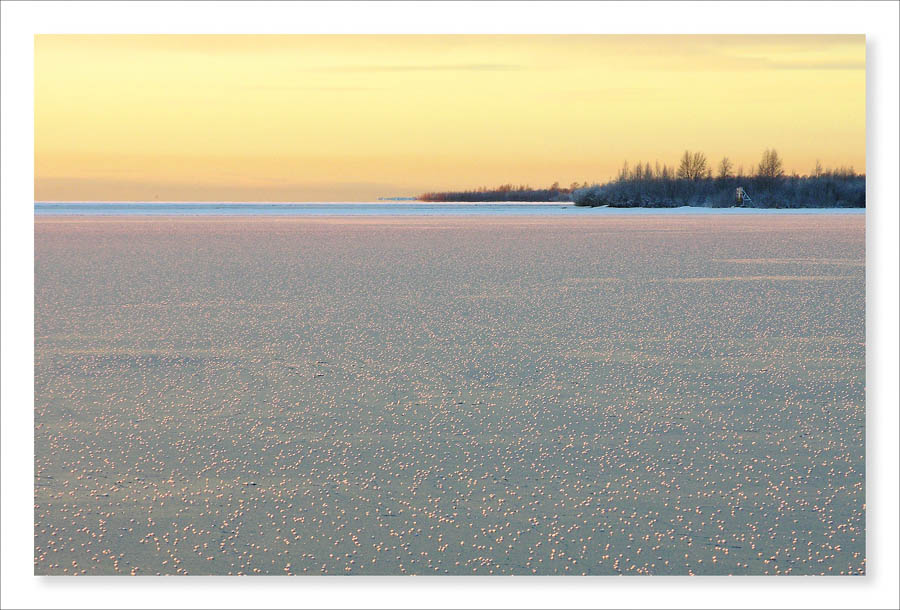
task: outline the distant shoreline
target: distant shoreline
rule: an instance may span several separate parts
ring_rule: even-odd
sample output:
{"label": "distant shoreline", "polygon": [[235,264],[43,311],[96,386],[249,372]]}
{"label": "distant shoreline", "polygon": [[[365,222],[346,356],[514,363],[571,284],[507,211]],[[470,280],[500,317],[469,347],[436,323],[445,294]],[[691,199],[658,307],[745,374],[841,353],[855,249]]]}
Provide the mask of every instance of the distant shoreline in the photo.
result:
{"label": "distant shoreline", "polygon": [[516,216],[569,218],[683,215],[778,215],[801,214],[864,214],[866,208],[770,208],[685,206],[675,207],[640,207],[578,206],[570,202],[445,202],[437,203],[413,201],[396,202],[352,202],[272,203],[244,202],[236,203],[196,202],[183,203],[165,202],[82,202],[76,203],[54,202],[36,202],[34,208],[34,218],[64,217],[75,218],[105,217],[109,218],[146,217],[254,217],[259,218],[364,217],[509,217]]}
{"label": "distant shoreline", "polygon": [[535,188],[525,184],[520,185],[506,184],[492,188],[482,187],[473,190],[428,192],[419,195],[420,200],[433,202],[454,201],[476,202],[533,201],[570,202],[583,207],[656,208],[670,208],[686,206],[721,208],[737,207],[758,208],[862,208],[866,206],[866,174],[858,174],[851,166],[825,170],[819,162],[809,175],[785,174],[783,163],[776,150],[766,149],[755,173],[745,174],[742,167],[736,171],[728,157],[722,158],[717,175],[703,153],[686,151],[677,169],[664,165],[638,162],[630,167],[626,161],[616,178],[604,183],[573,183],[566,187],[557,182],[545,188]]}

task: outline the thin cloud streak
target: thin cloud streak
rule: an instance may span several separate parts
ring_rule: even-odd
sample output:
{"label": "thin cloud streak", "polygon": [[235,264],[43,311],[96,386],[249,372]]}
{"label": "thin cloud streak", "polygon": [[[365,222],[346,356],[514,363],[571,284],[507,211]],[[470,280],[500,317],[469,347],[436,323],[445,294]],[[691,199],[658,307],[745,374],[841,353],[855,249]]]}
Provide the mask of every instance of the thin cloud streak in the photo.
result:
{"label": "thin cloud streak", "polygon": [[525,66],[515,64],[469,63],[467,64],[432,64],[410,65],[369,65],[347,66],[334,66],[317,68],[316,71],[341,72],[409,72],[432,71],[511,71],[524,70]]}
{"label": "thin cloud streak", "polygon": [[781,63],[771,62],[769,67],[778,70],[865,70],[866,67],[864,62],[791,62]]}

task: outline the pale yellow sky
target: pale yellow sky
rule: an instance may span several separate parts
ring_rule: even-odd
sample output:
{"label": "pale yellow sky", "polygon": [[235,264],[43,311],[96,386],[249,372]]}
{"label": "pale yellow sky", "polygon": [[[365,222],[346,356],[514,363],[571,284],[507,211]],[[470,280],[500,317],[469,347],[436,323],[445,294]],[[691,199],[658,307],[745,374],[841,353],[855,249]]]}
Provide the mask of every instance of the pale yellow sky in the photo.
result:
{"label": "pale yellow sky", "polygon": [[248,201],[346,201],[511,183],[545,186],[553,182],[604,181],[615,173],[624,160],[675,163],[685,149],[702,150],[715,162],[725,155],[749,170],[765,148],[775,147],[784,158],[787,169],[807,174],[819,158],[825,166],[852,165],[861,172],[865,167],[865,36],[385,36],[42,35],[35,38],[35,199],[40,201],[89,200]]}

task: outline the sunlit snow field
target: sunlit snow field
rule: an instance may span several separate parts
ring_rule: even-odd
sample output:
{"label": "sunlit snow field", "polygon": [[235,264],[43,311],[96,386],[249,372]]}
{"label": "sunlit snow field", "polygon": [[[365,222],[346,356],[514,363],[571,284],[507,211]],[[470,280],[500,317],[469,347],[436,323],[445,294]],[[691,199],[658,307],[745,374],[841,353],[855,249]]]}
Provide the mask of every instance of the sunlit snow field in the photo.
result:
{"label": "sunlit snow field", "polygon": [[553,204],[554,213],[325,217],[126,216],[72,217],[35,210],[35,574],[856,574],[865,572],[865,216],[861,213],[687,213],[567,209]]}

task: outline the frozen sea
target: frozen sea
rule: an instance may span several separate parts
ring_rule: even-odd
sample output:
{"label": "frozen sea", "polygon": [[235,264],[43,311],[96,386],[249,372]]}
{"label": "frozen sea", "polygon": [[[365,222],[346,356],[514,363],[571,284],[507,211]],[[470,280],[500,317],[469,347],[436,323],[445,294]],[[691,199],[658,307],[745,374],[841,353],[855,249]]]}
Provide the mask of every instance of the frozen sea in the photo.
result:
{"label": "frozen sea", "polygon": [[[864,214],[554,209],[553,215],[438,216],[36,216],[34,222],[34,571],[36,575],[190,574],[338,574],[845,575],[866,573],[865,218]],[[404,210],[419,204],[369,204],[377,209]]]}
{"label": "frozen sea", "polygon": [[249,203],[219,202],[35,202],[35,215],[100,216],[434,216],[489,216],[522,215],[534,216],[551,215],[581,216],[687,214],[837,214],[863,214],[865,210],[858,208],[836,209],[773,209],[684,207],[672,208],[638,208],[578,207],[570,203],[541,203],[525,202],[479,203],[464,202],[452,203],[413,202]]}

